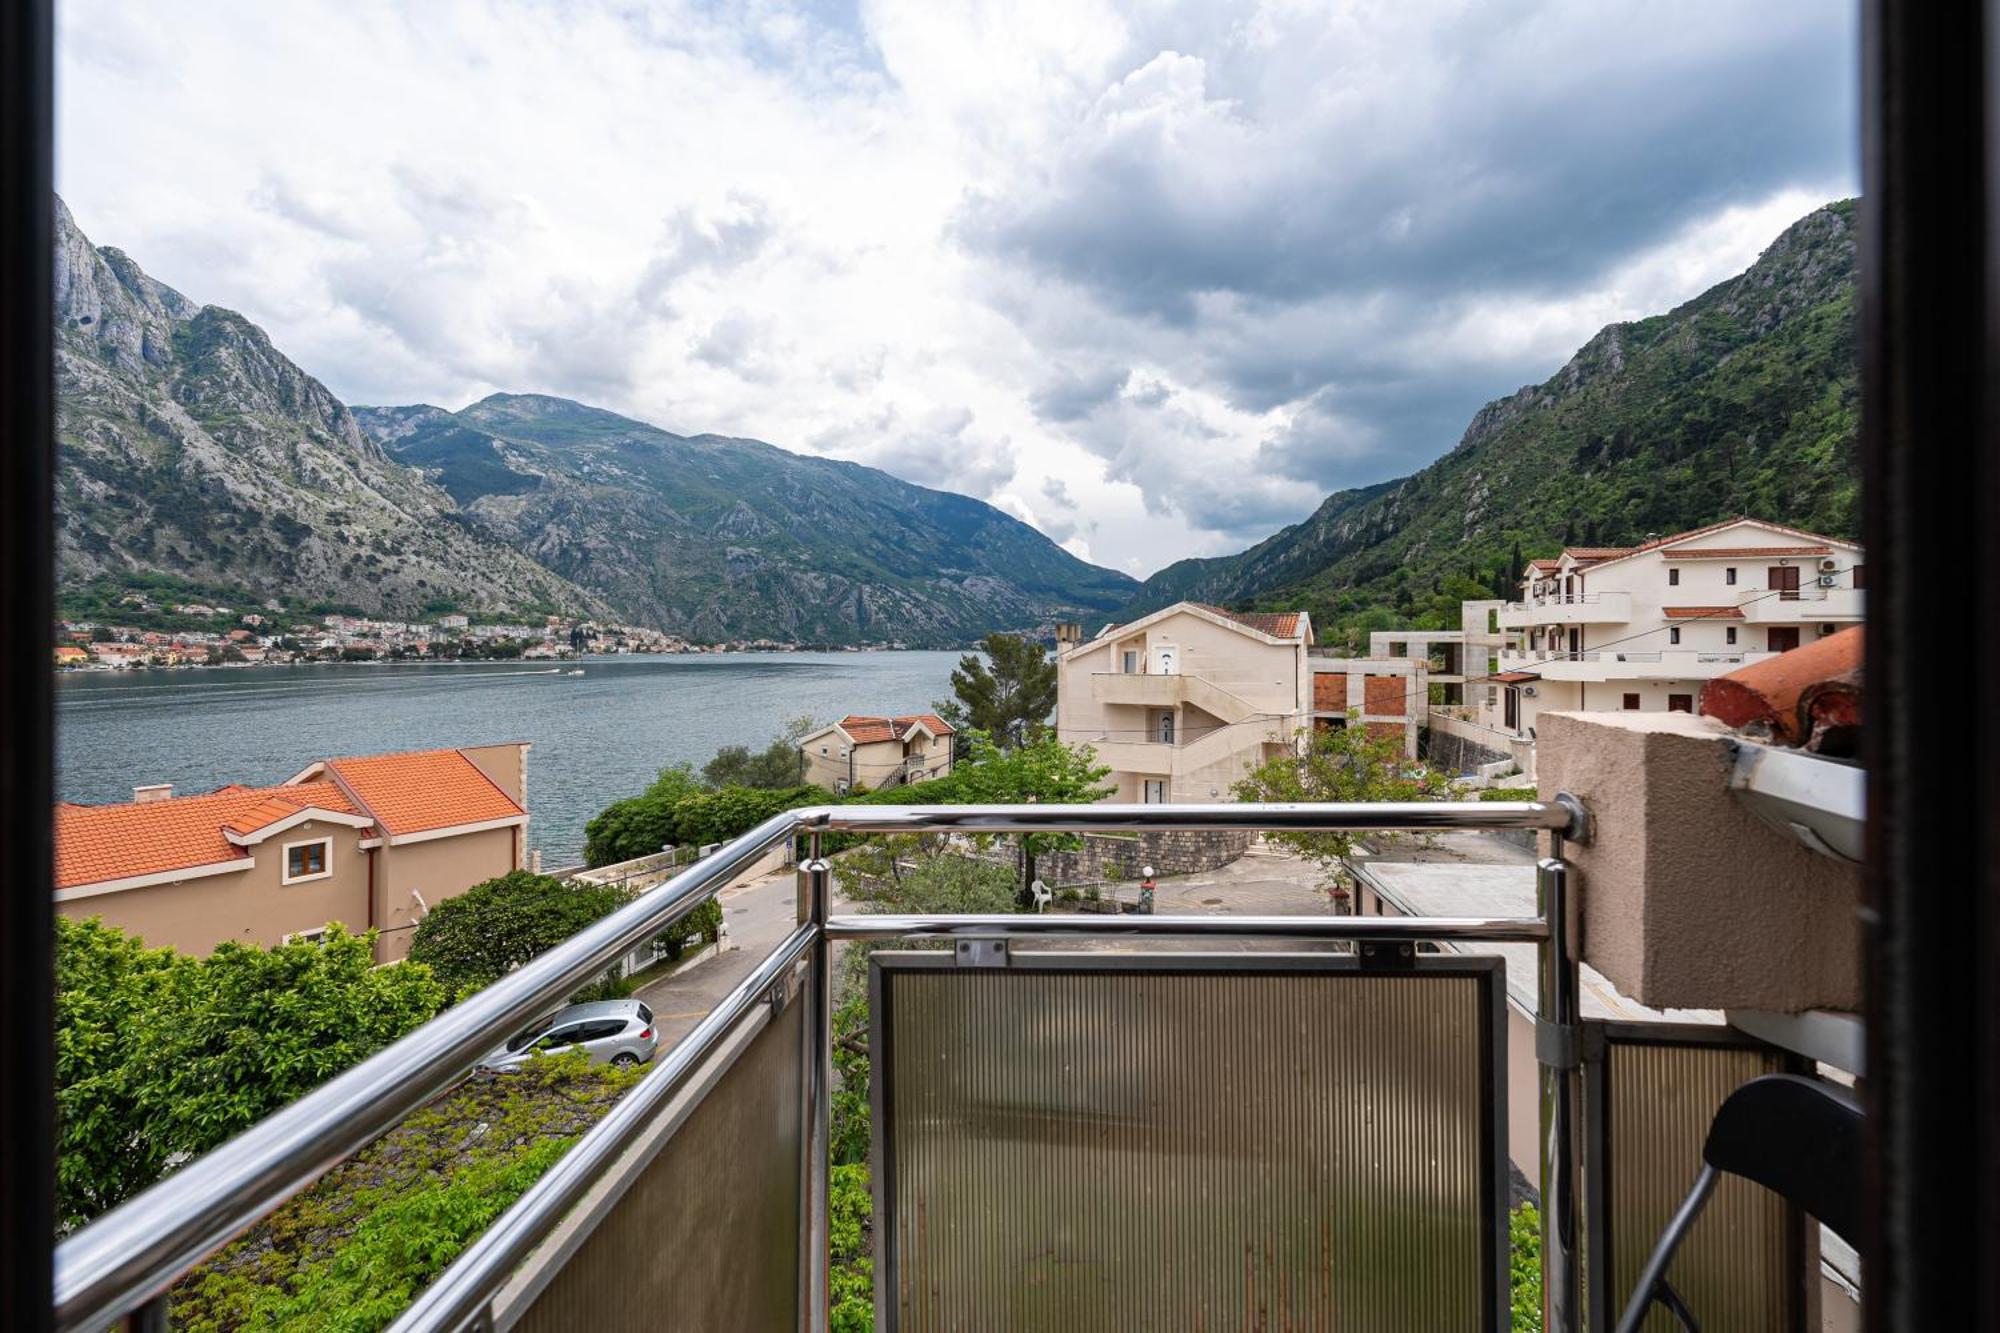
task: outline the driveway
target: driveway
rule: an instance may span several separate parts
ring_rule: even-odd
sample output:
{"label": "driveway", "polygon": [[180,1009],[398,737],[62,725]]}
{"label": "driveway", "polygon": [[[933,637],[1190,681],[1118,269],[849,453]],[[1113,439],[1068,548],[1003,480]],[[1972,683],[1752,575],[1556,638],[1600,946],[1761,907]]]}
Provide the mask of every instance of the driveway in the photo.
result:
{"label": "driveway", "polygon": [[[728,933],[728,949],[674,974],[642,986],[634,994],[653,1008],[662,1051],[678,1041],[796,928],[796,873],[789,867],[781,872],[740,883],[718,894]],[[848,904],[836,894],[832,901],[836,910],[844,910]]]}

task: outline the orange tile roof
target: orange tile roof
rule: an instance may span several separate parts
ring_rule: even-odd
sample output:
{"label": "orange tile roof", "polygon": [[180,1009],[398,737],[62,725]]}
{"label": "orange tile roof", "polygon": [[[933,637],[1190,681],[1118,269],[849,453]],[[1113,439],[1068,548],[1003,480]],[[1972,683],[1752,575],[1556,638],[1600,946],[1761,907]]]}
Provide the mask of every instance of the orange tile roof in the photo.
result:
{"label": "orange tile roof", "polygon": [[1528,561],[1530,568],[1554,569],[1560,567],[1561,562],[1559,558],[1544,558]]}
{"label": "orange tile roof", "polygon": [[524,815],[525,811],[457,748],[328,760],[326,769],[348,788],[391,835],[403,835]]}
{"label": "orange tile roof", "polygon": [[1203,609],[1275,638],[1296,638],[1299,633],[1300,612],[1238,612],[1205,603],[1192,603]]}
{"label": "orange tile roof", "polygon": [[1563,554],[1580,562],[1596,561],[1616,558],[1632,553],[1639,548],[1629,547],[1566,547]]}
{"label": "orange tile roof", "polygon": [[855,744],[873,744],[901,739],[920,722],[936,736],[954,735],[954,728],[933,713],[893,717],[870,715],[847,715],[838,724]]}
{"label": "orange tile roof", "polygon": [[1826,545],[1797,545],[1792,546],[1743,547],[1731,548],[1696,548],[1685,550],[1671,550],[1663,552],[1663,559],[1723,558],[1824,555],[1831,554],[1831,547]]}
{"label": "orange tile roof", "polygon": [[1542,679],[1538,672],[1517,671],[1505,671],[1495,674],[1491,679],[1500,683],[1513,684]]}
{"label": "orange tile roof", "polygon": [[1662,607],[1663,615],[1670,619],[1724,619],[1741,620],[1745,618],[1740,608],[1732,606],[1688,606],[1684,607]]}
{"label": "orange tile roof", "polygon": [[243,835],[309,807],[349,814],[361,814],[333,782],[315,782],[276,788],[227,787],[208,794],[108,805],[59,804],[55,809],[56,888],[63,888],[248,858],[249,851],[228,841],[225,828]]}

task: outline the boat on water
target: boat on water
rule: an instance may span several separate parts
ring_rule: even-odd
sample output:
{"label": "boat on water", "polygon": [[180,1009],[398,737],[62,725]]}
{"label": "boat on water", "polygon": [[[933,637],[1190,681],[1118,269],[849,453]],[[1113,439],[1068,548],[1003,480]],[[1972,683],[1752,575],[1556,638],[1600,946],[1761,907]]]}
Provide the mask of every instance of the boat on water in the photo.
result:
{"label": "boat on water", "polygon": [[569,676],[581,676],[585,675],[585,670],[581,668],[570,669],[566,674]]}

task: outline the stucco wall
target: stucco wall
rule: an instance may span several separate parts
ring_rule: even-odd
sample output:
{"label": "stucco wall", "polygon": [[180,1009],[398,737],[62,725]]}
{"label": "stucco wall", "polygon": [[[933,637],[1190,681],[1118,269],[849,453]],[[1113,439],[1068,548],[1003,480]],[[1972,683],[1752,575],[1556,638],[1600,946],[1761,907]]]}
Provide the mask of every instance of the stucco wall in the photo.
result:
{"label": "stucco wall", "polygon": [[[1260,635],[1181,609],[1134,633],[1114,633],[1065,653],[1059,661],[1058,736],[1068,743],[1096,743],[1119,791],[1110,799],[1141,801],[1146,777],[1167,781],[1168,799],[1176,803],[1230,799],[1229,788],[1272,750],[1272,737],[1282,741],[1300,726],[1312,685],[1302,643],[1268,641]],[[1125,652],[1133,652],[1147,675],[1156,674],[1159,651],[1170,646],[1175,653],[1177,677],[1196,678],[1233,697],[1209,700],[1215,707],[1232,710],[1229,719],[1190,700],[1151,704],[1099,702],[1093,690],[1093,676],[1120,674]],[[1160,717],[1172,717],[1175,743],[1161,744]]]}
{"label": "stucco wall", "polygon": [[378,875],[381,939],[378,955],[386,962],[407,956],[410,934],[425,910],[412,895],[419,892],[429,908],[483,881],[503,875],[516,868],[514,829],[502,828],[386,847]]}
{"label": "stucco wall", "polygon": [[[359,832],[341,825],[307,823],[281,833],[255,848],[250,869],[188,880],[58,901],[56,911],[76,921],[96,916],[156,946],[167,946],[204,956],[223,940],[268,946],[280,943],[286,935],[320,928],[336,920],[358,933],[367,926],[367,853],[359,848]],[[281,884],[285,844],[331,836],[330,877],[289,885]]]}
{"label": "stucco wall", "polygon": [[524,741],[483,746],[461,747],[460,752],[517,804],[527,809],[526,757],[530,745]]}
{"label": "stucco wall", "polygon": [[1656,1008],[1855,1009],[1861,999],[1858,868],[1810,851],[1755,818],[1726,788],[1727,730],[1712,719],[1682,714],[1622,713],[1543,713],[1537,786],[1545,800],[1564,790],[1581,797],[1591,810],[1595,834],[1589,843],[1567,845],[1580,882],[1585,958],[1627,995]]}

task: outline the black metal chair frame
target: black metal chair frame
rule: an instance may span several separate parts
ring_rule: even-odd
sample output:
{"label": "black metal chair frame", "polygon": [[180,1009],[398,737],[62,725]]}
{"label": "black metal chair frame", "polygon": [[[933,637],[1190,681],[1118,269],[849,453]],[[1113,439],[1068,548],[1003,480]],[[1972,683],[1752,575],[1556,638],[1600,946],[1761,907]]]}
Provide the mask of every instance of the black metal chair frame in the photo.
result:
{"label": "black metal chair frame", "polygon": [[1764,1185],[1846,1238],[1857,1234],[1860,1215],[1864,1118],[1858,1099],[1844,1087],[1796,1075],[1774,1074],[1750,1080],[1734,1091],[1716,1112],[1703,1148],[1704,1163],[1690,1190],[1667,1225],[1641,1273],[1617,1327],[1617,1333],[1636,1333],[1657,1300],[1689,1333],[1699,1333],[1698,1321],[1665,1276],[1724,1172]]}

